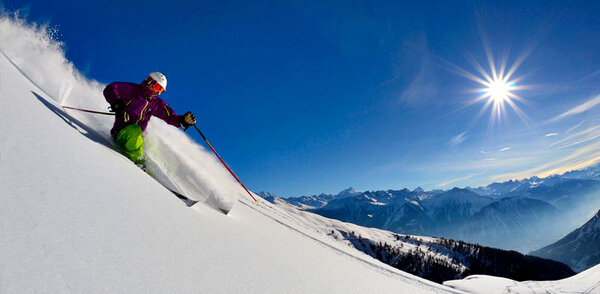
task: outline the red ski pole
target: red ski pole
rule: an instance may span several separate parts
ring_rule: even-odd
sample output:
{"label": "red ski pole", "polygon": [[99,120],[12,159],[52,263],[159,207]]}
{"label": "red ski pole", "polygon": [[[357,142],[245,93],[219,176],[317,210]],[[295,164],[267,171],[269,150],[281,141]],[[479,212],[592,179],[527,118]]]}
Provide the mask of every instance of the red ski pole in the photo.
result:
{"label": "red ski pole", "polygon": [[223,160],[217,153],[213,147],[206,138],[197,126],[196,127],[196,124],[193,125],[202,137],[213,152],[221,162],[227,169],[231,174],[250,196],[257,204],[258,202],[257,200],[251,193],[231,170]]}
{"label": "red ski pole", "polygon": [[[230,173],[244,189],[253,200],[257,203],[259,202],[257,200],[251,193],[243,184],[239,179],[231,170],[224,161],[217,153],[216,151],[197,126],[195,124],[193,125],[217,157]],[[107,115],[115,115],[115,113],[109,112],[103,112],[84,109],[66,106],[62,106],[63,108],[68,109],[91,113]]]}

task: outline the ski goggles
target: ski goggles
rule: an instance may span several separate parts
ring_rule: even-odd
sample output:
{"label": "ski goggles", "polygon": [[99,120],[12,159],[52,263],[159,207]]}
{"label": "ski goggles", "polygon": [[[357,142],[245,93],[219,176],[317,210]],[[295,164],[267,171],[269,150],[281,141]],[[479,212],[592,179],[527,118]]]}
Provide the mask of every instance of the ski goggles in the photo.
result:
{"label": "ski goggles", "polygon": [[145,81],[145,82],[147,86],[152,88],[153,90],[159,94],[161,94],[164,90],[164,88],[158,83],[150,77],[148,77]]}
{"label": "ski goggles", "polygon": [[155,91],[159,94],[161,94],[164,90],[164,89],[161,85],[154,81],[154,85],[152,86]]}

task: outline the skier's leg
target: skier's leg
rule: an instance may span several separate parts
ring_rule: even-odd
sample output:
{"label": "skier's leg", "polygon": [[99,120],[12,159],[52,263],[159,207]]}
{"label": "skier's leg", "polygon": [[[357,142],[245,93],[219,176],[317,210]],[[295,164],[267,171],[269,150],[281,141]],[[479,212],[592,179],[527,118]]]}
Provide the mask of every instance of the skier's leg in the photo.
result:
{"label": "skier's leg", "polygon": [[115,139],[116,143],[130,160],[137,164],[144,164],[143,143],[142,132],[141,128],[137,125],[133,124],[126,127],[121,130],[117,135]]}

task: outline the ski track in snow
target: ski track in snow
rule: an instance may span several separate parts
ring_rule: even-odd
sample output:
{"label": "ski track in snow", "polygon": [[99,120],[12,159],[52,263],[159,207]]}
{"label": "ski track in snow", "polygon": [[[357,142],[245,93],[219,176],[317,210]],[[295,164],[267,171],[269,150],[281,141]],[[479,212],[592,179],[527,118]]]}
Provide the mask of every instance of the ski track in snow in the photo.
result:
{"label": "ski track in snow", "polygon": [[[413,277],[407,277],[407,274],[394,269],[374,259],[371,261],[365,259],[348,253],[331,244],[308,233],[284,221],[284,219],[293,219],[283,215],[281,211],[274,209],[272,205],[264,200],[261,200],[258,205],[249,203],[240,200],[239,202],[253,210],[288,228],[289,229],[298,233],[307,238],[317,242],[323,246],[333,250],[336,254],[346,256],[364,265],[372,268],[388,276],[404,280],[404,281],[412,283],[418,282],[417,283],[423,286],[431,286],[433,283],[425,280],[415,279]],[[278,213],[279,218],[274,217],[272,213]],[[448,291],[441,291],[438,293],[445,293]],[[454,293],[464,293],[461,291],[457,291]],[[365,255],[367,259],[372,257]],[[263,208],[263,210],[259,209],[258,207]],[[267,213],[266,209],[270,209]]]}

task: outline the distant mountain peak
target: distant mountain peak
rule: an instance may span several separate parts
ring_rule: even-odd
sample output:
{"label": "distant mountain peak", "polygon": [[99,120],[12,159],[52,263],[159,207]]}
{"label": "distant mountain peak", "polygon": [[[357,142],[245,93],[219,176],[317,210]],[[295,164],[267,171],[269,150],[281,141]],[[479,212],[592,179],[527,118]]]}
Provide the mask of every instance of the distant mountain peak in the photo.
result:
{"label": "distant mountain peak", "polygon": [[269,192],[263,191],[262,191],[257,194],[263,198],[268,197],[277,197],[277,196]]}
{"label": "distant mountain peak", "polygon": [[348,188],[341,191],[340,193],[353,193],[357,191],[352,187],[348,187]]}
{"label": "distant mountain peak", "polygon": [[459,187],[456,187],[452,188],[449,192],[466,192],[469,190],[458,188]]}
{"label": "distant mountain peak", "polygon": [[343,198],[355,196],[360,194],[362,192],[358,192],[352,187],[350,187],[342,191],[336,195],[336,198]]}
{"label": "distant mountain peak", "polygon": [[418,186],[417,188],[413,190],[413,192],[418,193],[422,193],[425,191],[421,188],[423,187]]}
{"label": "distant mountain peak", "polygon": [[257,195],[269,202],[271,203],[275,203],[276,201],[280,199],[279,197],[269,192],[263,191],[262,191],[257,194]]}

